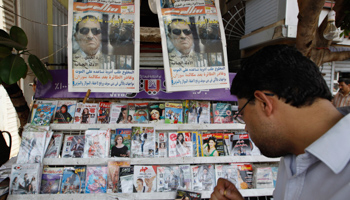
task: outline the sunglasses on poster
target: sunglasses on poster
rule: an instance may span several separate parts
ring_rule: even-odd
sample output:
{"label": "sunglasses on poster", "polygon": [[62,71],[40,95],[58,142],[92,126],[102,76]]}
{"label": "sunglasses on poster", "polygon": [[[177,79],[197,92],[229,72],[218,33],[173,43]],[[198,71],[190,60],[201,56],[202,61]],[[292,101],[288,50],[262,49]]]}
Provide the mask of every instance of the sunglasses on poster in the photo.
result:
{"label": "sunglasses on poster", "polygon": [[90,28],[92,29],[85,27],[84,27],[79,30],[80,34],[87,35],[90,31],[90,29],[93,35],[97,35],[101,33],[101,29],[95,28]]}
{"label": "sunglasses on poster", "polygon": [[180,35],[182,31],[185,35],[189,35],[192,34],[192,31],[189,29],[173,29],[172,32],[174,35]]}

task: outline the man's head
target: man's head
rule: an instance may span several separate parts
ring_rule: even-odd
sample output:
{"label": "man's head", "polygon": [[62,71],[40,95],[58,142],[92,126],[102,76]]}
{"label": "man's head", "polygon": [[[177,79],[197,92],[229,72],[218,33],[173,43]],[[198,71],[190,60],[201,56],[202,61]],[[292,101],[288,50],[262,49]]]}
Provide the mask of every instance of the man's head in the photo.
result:
{"label": "man's head", "polygon": [[124,66],[125,64],[125,58],[126,57],[122,56],[120,58],[120,66]]}
{"label": "man's head", "polygon": [[339,84],[339,92],[343,94],[344,95],[345,95],[349,94],[350,90],[350,78],[340,78],[338,82]]}
{"label": "man's head", "polygon": [[181,19],[173,19],[169,25],[168,23],[168,35],[172,43],[177,50],[181,53],[185,55],[189,54],[191,51],[193,47],[193,35],[189,25],[188,24],[185,20]]}
{"label": "man's head", "polygon": [[216,60],[216,56],[213,52],[213,54],[211,54],[211,60],[214,64],[215,63],[217,59]]}
{"label": "man's head", "polygon": [[102,35],[101,37],[101,25],[97,18],[96,17],[91,15],[87,15],[82,18],[82,20],[77,23],[75,33],[75,38],[79,45],[82,51],[89,56],[94,56],[98,51],[100,47]]}
{"label": "man's head", "polygon": [[331,93],[317,66],[310,60],[302,55],[296,48],[283,45],[275,45],[266,47],[249,57],[242,60],[241,69],[233,80],[230,92],[238,97],[238,104],[241,109],[245,103],[246,106],[241,113],[246,123],[246,130],[263,155],[270,157],[279,157],[291,153],[294,147],[290,137],[287,133],[290,119],[290,115],[297,116],[300,111],[305,111],[315,103],[321,100],[331,101]]}

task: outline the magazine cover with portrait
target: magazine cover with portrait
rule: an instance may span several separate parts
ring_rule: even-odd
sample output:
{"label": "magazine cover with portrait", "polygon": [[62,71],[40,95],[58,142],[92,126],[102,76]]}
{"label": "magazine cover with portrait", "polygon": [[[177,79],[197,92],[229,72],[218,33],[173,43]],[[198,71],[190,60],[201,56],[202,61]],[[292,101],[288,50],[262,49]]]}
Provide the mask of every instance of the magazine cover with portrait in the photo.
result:
{"label": "magazine cover with portrait", "polygon": [[192,188],[191,185],[191,166],[189,165],[179,165],[179,189],[190,190]]}
{"label": "magazine cover with portrait", "polygon": [[150,117],[149,119],[149,123],[164,123],[165,115],[165,103],[163,102],[154,102],[149,104],[149,113]]}
{"label": "magazine cover with portrait", "polygon": [[41,184],[41,189],[40,187],[41,194],[56,194],[60,192],[61,191],[60,187],[61,185],[64,168],[62,167],[52,167],[46,166],[43,168]]}
{"label": "magazine cover with portrait", "polygon": [[61,132],[59,133],[53,133],[52,137],[50,139],[46,152],[44,156],[46,158],[58,158],[60,154],[61,147],[63,138],[63,133]]}
{"label": "magazine cover with portrait", "polygon": [[178,189],[180,182],[180,175],[179,166],[159,166],[157,169],[157,192],[162,192],[175,191]]}
{"label": "magazine cover with portrait", "polygon": [[155,157],[168,157],[168,133],[166,132],[157,132],[156,135],[155,152]]}
{"label": "magazine cover with portrait", "polygon": [[74,123],[77,124],[94,124],[96,123],[98,107],[98,103],[88,103],[82,104],[84,103],[78,103],[76,107],[76,110],[74,119]]}
{"label": "magazine cover with portrait", "polygon": [[176,103],[166,102],[165,105],[165,123],[168,124],[182,124],[183,122],[183,112],[182,103]]}
{"label": "magazine cover with portrait", "polygon": [[201,193],[186,190],[178,189],[176,192],[176,199],[174,200],[201,200]]}
{"label": "magazine cover with portrait", "polygon": [[144,103],[135,103],[135,112],[133,116],[134,122],[135,123],[141,124],[144,123],[148,123],[149,121],[149,114],[148,103],[146,102]]}
{"label": "magazine cover with portrait", "polygon": [[32,164],[16,164],[12,165],[11,173],[10,177],[9,194],[38,194],[39,192],[39,188],[41,184],[42,166],[40,163],[36,163]]}
{"label": "magazine cover with portrait", "polygon": [[17,164],[37,163],[41,163],[45,153],[46,132],[42,131],[43,132],[28,132],[24,131],[22,134],[22,139],[17,157]]}
{"label": "magazine cover with portrait", "polygon": [[107,166],[87,166],[86,171],[87,171],[86,178],[86,186],[85,193],[106,193],[107,189]]}
{"label": "magazine cover with portrait", "polygon": [[157,190],[157,167],[159,167],[155,165],[151,166],[136,166],[135,164],[134,169],[134,186],[136,190],[136,193],[145,193],[156,192]]}
{"label": "magazine cover with portrait", "polygon": [[218,156],[225,156],[225,152],[224,139],[223,133],[204,133],[206,134],[202,134],[203,144],[203,154],[205,157]]}
{"label": "magazine cover with portrait", "polygon": [[131,152],[131,156],[129,156],[135,158],[146,157],[154,157],[155,151],[155,132],[154,127],[132,127],[132,135]]}
{"label": "magazine cover with portrait", "polygon": [[108,161],[108,165],[107,166],[108,170],[107,179],[107,193],[118,193],[119,178],[120,170],[121,167],[130,167],[130,162],[126,161]]}
{"label": "magazine cover with portrait", "polygon": [[75,112],[76,108],[77,101],[73,100],[59,100],[57,104],[57,106],[54,118],[54,123],[73,123],[74,121]]}
{"label": "magazine cover with portrait", "polygon": [[110,124],[126,124],[127,122],[127,118],[128,106],[127,104],[113,103],[111,105]]}
{"label": "magazine cover with portrait", "polygon": [[177,132],[172,132],[168,133],[169,135],[169,143],[168,141],[169,149],[169,157],[192,157],[192,150],[193,146],[191,138],[191,132],[184,132],[181,131]]}
{"label": "magazine cover with portrait", "polygon": [[85,140],[83,158],[104,158],[108,157],[109,150],[110,146],[110,134],[111,130],[109,129],[107,130],[86,130],[85,133]]}
{"label": "magazine cover with portrait", "polygon": [[205,165],[191,165],[192,183],[192,190],[197,191],[212,191],[214,188],[216,184],[215,183],[216,179],[215,178],[215,174],[214,165],[210,165],[209,164]]}
{"label": "magazine cover with portrait", "polygon": [[97,124],[108,124],[110,120],[110,114],[111,104],[113,103],[109,102],[100,102],[99,105],[98,111]]}
{"label": "magazine cover with portrait", "polygon": [[240,187],[238,183],[239,183],[238,178],[239,180],[239,172],[238,167],[237,165],[233,165],[227,164],[226,165],[220,164],[216,164],[215,166],[216,180],[216,184],[219,178],[223,178],[228,180],[232,183],[238,188]]}
{"label": "magazine cover with portrait", "polygon": [[238,180],[237,187],[239,189],[249,189],[253,188],[253,168],[251,164],[248,164],[244,163],[242,164],[235,164],[233,165],[237,165],[238,171],[238,177],[237,182]]}
{"label": "magazine cover with portrait", "polygon": [[60,193],[63,194],[69,194],[80,193],[84,193],[85,184],[86,174],[86,166],[70,166],[68,167],[64,167],[63,176],[61,184],[61,188]]}
{"label": "magazine cover with portrait", "polygon": [[188,122],[189,123],[197,123],[195,124],[204,123],[210,123],[210,102],[206,101],[197,101],[191,100],[189,105]]}
{"label": "magazine cover with portrait", "polygon": [[132,129],[116,129],[115,134],[111,134],[110,146],[111,154],[110,152],[111,157],[130,157],[131,141],[131,135]]}
{"label": "magazine cover with portrait", "polygon": [[134,171],[134,166],[129,166],[131,167],[120,167],[119,174],[118,191],[118,193],[132,193],[136,192],[136,189],[133,183]]}
{"label": "magazine cover with portrait", "polygon": [[43,104],[38,104],[38,105],[33,116],[33,118],[31,122],[32,125],[45,126],[49,125],[53,116],[54,112],[56,108],[56,105],[52,104],[48,104],[42,103]]}
{"label": "magazine cover with portrait", "polygon": [[230,139],[232,143],[231,155],[236,156],[250,156],[253,148],[253,145],[249,138],[249,137],[248,133],[244,132],[239,132],[239,131],[232,135],[231,134],[231,139]]}
{"label": "magazine cover with portrait", "polygon": [[71,158],[69,157],[76,158],[82,158],[84,151],[85,140],[85,136],[83,135],[65,135],[62,151],[62,158]]}
{"label": "magazine cover with portrait", "polygon": [[126,119],[125,123],[129,123],[128,124],[132,123],[136,123],[134,116],[135,116],[136,110],[135,103],[128,103],[128,107]]}

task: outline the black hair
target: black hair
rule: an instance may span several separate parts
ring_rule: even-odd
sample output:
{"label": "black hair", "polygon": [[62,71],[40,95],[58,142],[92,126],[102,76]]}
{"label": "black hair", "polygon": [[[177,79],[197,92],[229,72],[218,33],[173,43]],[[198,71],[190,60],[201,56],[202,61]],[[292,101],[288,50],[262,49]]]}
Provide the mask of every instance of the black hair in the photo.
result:
{"label": "black hair", "polygon": [[61,106],[60,111],[62,107],[65,107],[67,113],[68,111],[68,106],[64,104],[64,105]]}
{"label": "black hair", "polygon": [[[177,18],[173,18],[175,19],[172,19],[170,23],[167,25],[168,33],[170,34],[171,33],[171,29],[170,25],[175,22],[182,22],[186,24],[187,24],[187,21],[183,19]],[[189,23],[188,25],[190,26]]]}
{"label": "black hair", "polygon": [[102,26],[101,22],[98,22],[98,19],[98,18],[92,15],[88,15],[84,16],[81,20],[77,22],[75,29],[75,31],[77,34],[79,30],[79,26],[80,22],[81,22],[88,19],[95,19],[96,21],[97,22],[101,25],[99,26],[102,27]]}
{"label": "black hair", "polygon": [[350,84],[350,78],[339,78],[338,83],[344,82],[346,85]]}
{"label": "black hair", "polygon": [[184,137],[183,133],[178,133],[177,138],[177,144],[179,144],[179,140],[178,139],[180,135],[182,135],[182,139],[181,139],[180,143],[183,144],[185,140],[185,135]]}
{"label": "black hair", "polygon": [[208,138],[208,143],[207,147],[208,153],[210,149],[209,145],[209,141],[211,140],[215,142],[215,150],[217,147],[217,141],[216,137],[212,136]]}
{"label": "black hair", "polygon": [[267,90],[272,92],[280,98],[284,99],[285,103],[298,107],[310,105],[318,98],[331,100],[332,96],[328,87],[319,69],[316,64],[304,56],[294,47],[283,45],[274,45],[265,47],[257,52],[253,55],[242,60],[240,70],[232,81],[231,94],[235,95],[239,98],[252,98],[256,90]]}

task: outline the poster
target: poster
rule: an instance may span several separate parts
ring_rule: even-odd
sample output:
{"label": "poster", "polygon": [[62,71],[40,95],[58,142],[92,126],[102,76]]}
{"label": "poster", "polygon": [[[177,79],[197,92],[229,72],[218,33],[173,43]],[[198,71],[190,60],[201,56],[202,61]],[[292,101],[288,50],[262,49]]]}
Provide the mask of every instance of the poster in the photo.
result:
{"label": "poster", "polygon": [[229,78],[225,34],[221,18],[218,0],[166,0],[164,1],[158,0],[157,4],[162,41],[163,56],[167,90],[169,92],[202,89],[225,88],[229,88]]}
{"label": "poster", "polygon": [[140,35],[139,31],[140,27],[139,18],[139,1],[125,0],[111,0],[107,1],[93,0],[69,0],[68,29],[68,90],[71,92],[86,92],[89,88],[93,92],[111,92],[117,90],[123,92],[139,92],[139,57]]}

